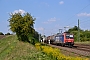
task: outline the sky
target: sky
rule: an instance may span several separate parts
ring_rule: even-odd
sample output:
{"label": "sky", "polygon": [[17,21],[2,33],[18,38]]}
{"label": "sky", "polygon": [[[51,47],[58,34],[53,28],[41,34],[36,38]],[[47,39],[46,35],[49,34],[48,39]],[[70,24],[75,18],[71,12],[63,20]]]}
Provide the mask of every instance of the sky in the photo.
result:
{"label": "sky", "polygon": [[0,32],[3,32],[4,34],[8,32],[12,33],[9,28],[10,28],[9,26],[9,22],[7,20],[10,18],[9,13],[12,13],[10,12],[14,13],[21,12],[22,14],[27,12],[31,14],[34,17],[32,18],[36,18],[34,26],[35,30],[39,33],[43,35],[43,34],[47,36],[53,34],[55,34],[59,32],[59,29],[63,29],[64,32],[65,28],[63,27],[66,27],[66,31],[67,30],[74,27],[74,26],[78,26],[78,18],[80,22],[80,28],[84,30],[90,30],[90,0],[0,0]]}

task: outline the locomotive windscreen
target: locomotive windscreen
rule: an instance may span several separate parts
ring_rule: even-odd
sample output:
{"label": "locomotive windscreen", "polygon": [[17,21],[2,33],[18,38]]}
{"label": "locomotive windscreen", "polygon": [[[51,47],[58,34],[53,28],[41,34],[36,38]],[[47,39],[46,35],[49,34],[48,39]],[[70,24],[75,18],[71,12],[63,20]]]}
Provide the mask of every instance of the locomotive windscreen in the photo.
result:
{"label": "locomotive windscreen", "polygon": [[66,39],[73,39],[74,38],[73,35],[69,34],[66,34]]}

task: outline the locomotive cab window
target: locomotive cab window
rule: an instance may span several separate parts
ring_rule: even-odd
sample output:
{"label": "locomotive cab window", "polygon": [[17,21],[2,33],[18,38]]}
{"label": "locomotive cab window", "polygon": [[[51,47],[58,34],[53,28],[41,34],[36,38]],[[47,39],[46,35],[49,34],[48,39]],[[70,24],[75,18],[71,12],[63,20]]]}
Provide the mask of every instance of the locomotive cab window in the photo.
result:
{"label": "locomotive cab window", "polygon": [[66,35],[66,39],[73,39],[73,35]]}
{"label": "locomotive cab window", "polygon": [[66,39],[69,39],[69,35],[66,35]]}
{"label": "locomotive cab window", "polygon": [[70,39],[73,39],[74,38],[73,35],[70,35]]}

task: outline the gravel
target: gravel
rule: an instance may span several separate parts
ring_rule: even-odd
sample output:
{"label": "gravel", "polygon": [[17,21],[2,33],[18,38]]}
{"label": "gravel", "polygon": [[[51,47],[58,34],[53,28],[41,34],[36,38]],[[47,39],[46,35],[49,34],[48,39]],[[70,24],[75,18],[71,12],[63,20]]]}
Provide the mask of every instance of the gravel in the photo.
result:
{"label": "gravel", "polygon": [[79,50],[76,49],[78,48],[73,49],[73,48],[64,47],[52,45],[50,45],[50,46],[62,49],[63,50],[68,51],[72,53],[75,53],[79,55],[86,56],[90,56],[90,52]]}

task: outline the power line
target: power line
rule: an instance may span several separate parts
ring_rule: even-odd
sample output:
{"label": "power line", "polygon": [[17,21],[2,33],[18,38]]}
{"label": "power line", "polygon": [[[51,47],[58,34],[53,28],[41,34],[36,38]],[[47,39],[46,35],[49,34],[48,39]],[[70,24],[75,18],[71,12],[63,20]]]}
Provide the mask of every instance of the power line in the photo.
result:
{"label": "power line", "polygon": [[[83,10],[90,5],[89,3],[88,5],[87,5],[78,12],[72,16],[68,19],[66,20],[69,20],[75,16],[77,14]],[[68,25],[70,25],[69,23]],[[72,24],[72,23],[71,22],[71,24]]]}
{"label": "power line", "polygon": [[[90,19],[87,19],[90,18],[90,17],[82,19],[79,20],[81,20],[80,23],[80,24],[84,24],[88,22],[89,20],[90,22]],[[82,22],[82,20],[83,20],[83,21]]]}
{"label": "power line", "polygon": [[90,21],[90,19],[87,20],[81,21],[80,24],[82,27],[83,28],[88,28],[86,27],[90,26],[90,24],[89,26],[90,22],[87,21]]}

